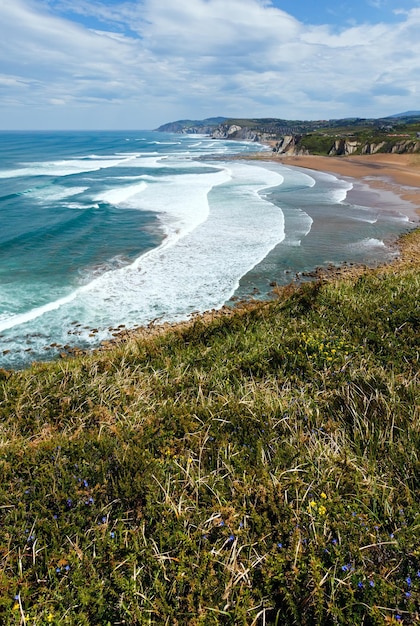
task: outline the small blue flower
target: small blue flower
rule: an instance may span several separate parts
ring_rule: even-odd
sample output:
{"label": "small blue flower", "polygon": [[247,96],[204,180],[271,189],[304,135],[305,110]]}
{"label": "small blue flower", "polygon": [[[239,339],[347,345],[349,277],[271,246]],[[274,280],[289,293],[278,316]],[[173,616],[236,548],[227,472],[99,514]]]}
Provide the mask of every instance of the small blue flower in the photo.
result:
{"label": "small blue flower", "polygon": [[409,576],[406,578],[406,582],[408,586],[411,586],[412,582],[411,578]]}
{"label": "small blue flower", "polygon": [[360,580],[357,584],[357,585],[359,589],[363,589],[364,586],[362,582]]}
{"label": "small blue flower", "polygon": [[70,498],[68,498],[66,502],[68,508],[71,508],[73,503],[72,504],[72,499]]}
{"label": "small blue flower", "polygon": [[398,622],[399,621],[401,620],[401,615],[397,614],[396,613],[395,618]]}
{"label": "small blue flower", "polygon": [[374,581],[372,580],[370,580],[369,583],[370,587],[374,587],[375,585]]}
{"label": "small blue flower", "polygon": [[334,545],[337,545],[338,542],[337,539],[334,538],[331,543]]}
{"label": "small blue flower", "polygon": [[231,534],[228,539],[229,543],[230,542],[234,541],[235,537],[233,534]]}
{"label": "small blue flower", "polygon": [[71,568],[70,567],[69,565],[66,565],[64,569],[68,572]]}
{"label": "small blue flower", "polygon": [[411,597],[411,593],[409,592],[405,592],[405,596],[406,598],[410,598]]}
{"label": "small blue flower", "polygon": [[277,547],[281,549],[282,547],[283,549],[283,544],[280,542],[278,542],[277,545]]}
{"label": "small blue flower", "polygon": [[103,517],[102,518],[102,523],[106,523],[107,519],[105,516]]}
{"label": "small blue flower", "polygon": [[347,565],[343,565],[341,569],[343,570],[341,571],[347,572],[349,568],[348,567]]}
{"label": "small blue flower", "polygon": [[222,527],[226,524],[224,522],[222,519],[219,523],[219,526]]}
{"label": "small blue flower", "polygon": [[110,533],[110,537],[113,538],[115,538],[115,532],[111,531]]}

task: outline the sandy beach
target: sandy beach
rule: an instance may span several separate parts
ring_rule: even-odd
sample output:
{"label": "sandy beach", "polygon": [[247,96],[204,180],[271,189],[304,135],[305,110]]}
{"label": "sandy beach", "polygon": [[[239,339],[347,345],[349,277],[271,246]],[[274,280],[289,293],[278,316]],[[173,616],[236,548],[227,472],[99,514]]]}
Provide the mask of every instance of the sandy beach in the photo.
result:
{"label": "sandy beach", "polygon": [[382,154],[357,156],[331,157],[310,155],[306,156],[288,156],[271,154],[263,157],[276,162],[280,162],[286,165],[294,166],[331,173],[360,180],[379,192],[391,192],[406,201],[412,204],[414,216],[420,217],[420,154]]}

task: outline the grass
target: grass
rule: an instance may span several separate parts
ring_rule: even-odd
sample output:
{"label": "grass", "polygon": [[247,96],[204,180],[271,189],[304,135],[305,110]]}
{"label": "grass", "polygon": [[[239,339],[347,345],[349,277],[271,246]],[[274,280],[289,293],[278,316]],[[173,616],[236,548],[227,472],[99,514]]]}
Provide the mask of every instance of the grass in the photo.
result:
{"label": "grass", "polygon": [[151,335],[134,337],[105,351],[34,366],[22,372],[0,371],[0,622],[6,626],[21,624],[105,625],[124,624],[258,625],[420,624],[420,523],[419,304],[420,296],[419,231],[405,236],[405,257],[388,267],[350,273],[279,291],[277,299],[195,319]]}

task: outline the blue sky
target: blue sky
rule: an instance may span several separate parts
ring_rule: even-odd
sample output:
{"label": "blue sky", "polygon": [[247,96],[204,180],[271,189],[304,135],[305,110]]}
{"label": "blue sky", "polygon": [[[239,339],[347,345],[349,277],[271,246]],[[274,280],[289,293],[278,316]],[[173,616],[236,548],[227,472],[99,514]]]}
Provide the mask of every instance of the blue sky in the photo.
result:
{"label": "blue sky", "polygon": [[147,129],[178,119],[198,119],[220,115],[235,117],[278,117],[292,119],[327,119],[351,116],[377,117],[420,108],[420,0],[140,0],[11,0],[0,5],[0,129]]}

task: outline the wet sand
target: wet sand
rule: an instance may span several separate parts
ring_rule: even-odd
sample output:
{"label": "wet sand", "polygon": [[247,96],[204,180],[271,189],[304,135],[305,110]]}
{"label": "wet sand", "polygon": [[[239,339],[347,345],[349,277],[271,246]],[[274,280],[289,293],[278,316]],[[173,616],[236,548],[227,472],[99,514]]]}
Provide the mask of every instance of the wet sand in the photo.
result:
{"label": "wet sand", "polygon": [[355,179],[365,183],[372,189],[386,196],[386,191],[412,204],[414,214],[409,217],[420,217],[420,154],[384,154],[338,157],[316,156],[310,155],[306,156],[293,156],[277,155],[273,153],[266,154],[262,153],[260,156],[262,160],[268,160],[292,166],[321,171]]}

